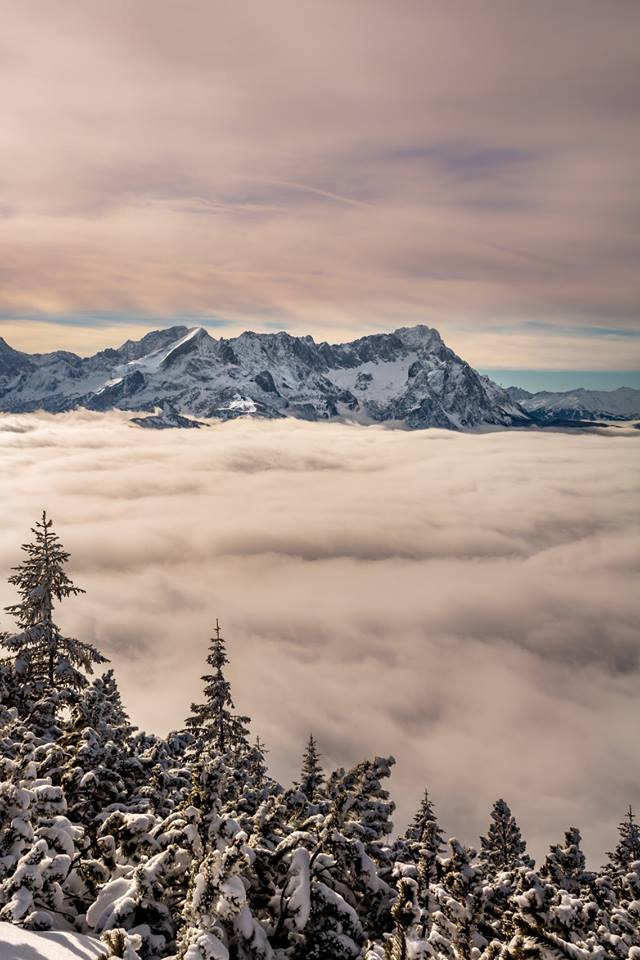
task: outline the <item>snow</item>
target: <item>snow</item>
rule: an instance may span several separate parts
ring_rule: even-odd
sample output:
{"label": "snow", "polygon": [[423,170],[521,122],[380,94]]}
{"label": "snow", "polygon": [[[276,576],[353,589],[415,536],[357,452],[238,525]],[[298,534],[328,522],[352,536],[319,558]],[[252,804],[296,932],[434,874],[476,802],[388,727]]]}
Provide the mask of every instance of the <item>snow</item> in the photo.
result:
{"label": "snow", "polygon": [[130,361],[125,365],[126,371],[139,370],[149,372],[157,370],[168,357],[176,350],[180,348],[205,329],[201,327],[194,327],[187,332],[183,337],[172,343],[169,346],[153,352],[136,360]]}
{"label": "snow", "polygon": [[0,960],[97,960],[105,957],[108,952],[104,944],[94,938],[71,932],[57,932],[53,931],[41,932],[27,930],[10,923],[0,922]]}
{"label": "snow", "polygon": [[237,394],[229,403],[218,408],[221,410],[226,410],[248,414],[252,414],[257,412],[257,408],[255,403],[251,398],[243,397]]}
{"label": "snow", "polygon": [[364,392],[368,400],[387,401],[401,392],[407,381],[409,368],[415,360],[415,354],[410,355],[391,361],[370,361],[353,368],[337,370],[331,370],[326,377],[341,388],[359,394],[362,390],[357,384],[358,378],[363,374],[369,374],[372,378],[369,382]]}
{"label": "snow", "polygon": [[96,391],[96,395],[99,395],[105,392],[106,390],[119,384],[123,381],[124,377],[117,377],[107,381]]}

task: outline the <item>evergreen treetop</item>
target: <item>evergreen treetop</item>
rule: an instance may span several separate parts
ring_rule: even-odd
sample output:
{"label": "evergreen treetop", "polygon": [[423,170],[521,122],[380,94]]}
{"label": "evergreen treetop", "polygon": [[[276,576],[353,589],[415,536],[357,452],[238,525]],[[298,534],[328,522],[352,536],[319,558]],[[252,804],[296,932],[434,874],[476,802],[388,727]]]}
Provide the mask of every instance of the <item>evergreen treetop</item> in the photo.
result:
{"label": "evergreen treetop", "polygon": [[428,840],[430,846],[436,854],[442,849],[444,842],[444,835],[438,823],[434,805],[429,795],[428,789],[425,789],[421,804],[405,834],[407,840],[423,844]]}
{"label": "evergreen treetop", "polygon": [[543,865],[540,871],[542,877],[547,878],[559,888],[571,893],[578,893],[583,885],[591,879],[592,875],[587,872],[585,856],[581,848],[581,833],[576,827],[571,827],[565,834],[565,841],[564,846],[560,844],[552,845]]}
{"label": "evergreen treetop", "polygon": [[221,752],[248,747],[248,731],[249,717],[235,714],[235,705],[232,698],[230,682],[224,676],[223,669],[229,662],[219,623],[216,618],[215,636],[211,638],[207,662],[213,671],[203,676],[205,703],[191,705],[192,714],[186,721],[187,727],[193,731],[201,746],[211,746]]}
{"label": "evergreen treetop", "polygon": [[526,854],[526,843],[523,839],[518,825],[507,803],[502,799],[498,799],[494,804],[491,814],[491,823],[486,837],[481,837],[481,848],[482,858],[496,871],[509,869],[519,866],[533,866],[533,862]]}
{"label": "evergreen treetop", "polygon": [[318,750],[317,746],[317,742],[311,733],[304,752],[300,778],[300,787],[309,801],[313,802],[316,798],[324,782],[324,776],[320,762],[321,755]]}
{"label": "evergreen treetop", "polygon": [[93,673],[93,665],[107,662],[105,657],[92,645],[63,635],[53,616],[54,603],[85,591],[74,585],[64,568],[70,556],[53,530],[53,521],[43,512],[42,517],[32,529],[34,540],[21,546],[26,557],[14,570],[8,581],[18,589],[20,601],[5,608],[15,618],[20,631],[12,635],[2,635],[2,644],[14,653],[14,669],[23,682],[35,684],[38,689],[67,688],[78,690],[88,684],[85,673]]}
{"label": "evergreen treetop", "polygon": [[635,822],[636,818],[630,805],[624,818],[618,827],[619,839],[614,851],[606,853],[609,861],[615,872],[625,871],[636,861],[640,861],[640,825]]}

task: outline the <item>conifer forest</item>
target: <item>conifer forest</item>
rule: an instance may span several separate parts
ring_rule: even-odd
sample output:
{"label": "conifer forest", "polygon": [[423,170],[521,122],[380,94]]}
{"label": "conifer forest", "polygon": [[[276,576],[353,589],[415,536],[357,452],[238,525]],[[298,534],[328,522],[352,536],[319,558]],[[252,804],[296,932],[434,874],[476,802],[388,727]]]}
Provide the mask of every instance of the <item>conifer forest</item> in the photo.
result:
{"label": "conifer forest", "polygon": [[131,723],[113,671],[99,650],[80,639],[65,636],[56,622],[56,607],[69,596],[83,593],[65,571],[69,557],[50,519],[43,513],[9,578],[19,599],[5,611],[15,624],[1,635],[4,656],[0,669],[2,741],[0,799],[0,920],[34,931],[74,931],[101,939],[107,957],[147,960],[419,960],[517,960],[564,957],[574,960],[640,959],[640,827],[631,808],[624,812],[605,864],[598,870],[587,869],[578,827],[570,826],[537,865],[505,799],[496,799],[478,850],[444,834],[428,784],[411,824],[401,833],[393,825],[394,804],[386,785],[394,757],[368,757],[351,769],[325,770],[321,746],[311,733],[302,745],[299,778],[285,787],[270,777],[264,744],[250,733],[250,719],[237,710],[225,671],[229,660],[220,624],[215,620],[198,703],[192,704],[183,727],[164,738],[140,731]]}

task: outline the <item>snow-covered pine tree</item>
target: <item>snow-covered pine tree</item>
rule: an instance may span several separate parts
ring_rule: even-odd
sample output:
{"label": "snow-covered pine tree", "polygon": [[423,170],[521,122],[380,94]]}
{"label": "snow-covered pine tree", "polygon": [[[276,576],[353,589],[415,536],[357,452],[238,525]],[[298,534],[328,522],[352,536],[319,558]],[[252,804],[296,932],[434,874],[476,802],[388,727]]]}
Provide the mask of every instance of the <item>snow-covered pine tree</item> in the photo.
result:
{"label": "snow-covered pine tree", "polygon": [[135,797],[135,790],[142,778],[142,765],[133,754],[132,737],[135,729],[124,710],[113,671],[109,670],[102,677],[98,677],[77,696],[65,727],[65,733],[47,749],[45,760],[40,765],[40,769],[53,777],[54,783],[61,783],[64,788],[70,817],[95,828],[117,804],[124,809]]}
{"label": "snow-covered pine tree", "polygon": [[423,936],[422,924],[420,920],[421,912],[418,902],[418,889],[415,881],[405,877],[398,882],[397,895],[391,910],[391,914],[394,924],[394,932],[384,944],[383,955],[386,960],[420,960],[432,957],[432,952],[430,946]]}
{"label": "snow-covered pine tree", "polygon": [[313,802],[318,796],[324,782],[324,776],[320,761],[321,754],[319,753],[316,740],[312,734],[310,734],[303,756],[300,778],[300,788],[310,802]]}
{"label": "snow-covered pine tree", "polygon": [[548,960],[565,957],[569,960],[603,960],[604,955],[597,930],[600,911],[594,899],[561,889],[548,877],[542,877],[533,870],[525,870],[520,874],[518,888],[511,899],[508,924],[501,927],[498,932],[506,941],[500,957],[510,960]]}
{"label": "snow-covered pine tree", "polygon": [[221,635],[220,624],[216,619],[215,635],[211,640],[207,662],[213,671],[203,676],[205,703],[191,705],[192,714],[186,721],[187,728],[192,731],[196,740],[198,749],[213,749],[220,752],[246,749],[248,745],[248,731],[249,717],[235,714],[235,705],[232,698],[230,683],[224,676],[223,669],[229,662],[226,652],[225,642]]}
{"label": "snow-covered pine tree", "polygon": [[490,895],[475,849],[466,847],[453,837],[449,841],[450,855],[443,863],[443,876],[441,882],[435,885],[432,891],[437,905],[428,939],[437,957],[446,957],[452,960],[471,960],[487,947],[494,936],[488,915]]}
{"label": "snow-covered pine tree", "polygon": [[640,825],[636,822],[636,818],[630,805],[626,814],[618,828],[619,838],[615,850],[606,854],[609,861],[606,869],[614,874],[626,873],[631,864],[640,860]]}
{"label": "snow-covered pine tree", "polygon": [[378,864],[389,866],[392,860],[392,851],[385,840],[393,831],[392,815],[396,805],[390,798],[388,790],[383,786],[382,781],[390,776],[392,766],[396,763],[394,757],[375,757],[374,759],[361,762],[346,773],[342,769],[333,773],[328,782],[328,791],[332,799],[342,797],[343,831],[347,836],[356,836],[361,839],[368,854],[374,858]]}
{"label": "snow-covered pine tree", "polygon": [[175,945],[177,922],[184,899],[191,862],[190,853],[176,844],[172,844],[145,860],[137,867],[121,872],[102,887],[95,901],[87,911],[86,919],[90,930],[100,935],[108,931],[121,928],[141,938],[140,955],[144,960],[159,960],[171,954]]}
{"label": "snow-covered pine tree", "polygon": [[4,784],[0,801],[0,819],[3,811],[13,814],[9,829],[3,830],[0,845],[3,851],[2,872],[4,878],[0,884],[0,919],[33,929],[72,929],[79,912],[77,900],[79,885],[73,868],[79,859],[79,848],[83,838],[83,828],[71,823],[66,816],[66,805],[62,788],[52,785],[50,779],[37,777],[35,762],[28,762],[14,785]]}
{"label": "snow-covered pine tree", "polygon": [[186,802],[192,789],[193,771],[193,755],[190,759],[188,754],[193,753],[194,737],[186,731],[172,731],[164,738],[144,733],[137,733],[132,739],[133,756],[142,769],[142,779],[137,791],[136,797],[145,809],[149,809],[162,818],[166,816],[178,806]]}
{"label": "snow-covered pine tree", "polygon": [[[433,802],[426,788],[421,803],[414,817],[403,836],[398,837],[393,844],[394,876],[400,880],[409,878],[414,882],[416,903],[420,913],[419,923],[416,928],[421,939],[425,938],[431,928],[433,912],[438,908],[433,892],[433,886],[442,878],[443,864],[441,853],[444,844],[443,835],[436,816]],[[411,949],[415,952],[418,948],[414,945]],[[420,950],[426,950],[427,946],[423,945]]]}
{"label": "snow-covered pine tree", "polygon": [[507,803],[503,799],[499,799],[494,803],[491,813],[491,823],[486,836],[481,837],[481,859],[486,865],[487,870],[492,874],[522,866],[532,868],[534,864],[530,857],[526,854],[526,843],[522,837],[520,829]]}
{"label": "snow-covered pine tree", "polygon": [[405,834],[407,840],[421,844],[427,842],[434,853],[439,854],[444,846],[444,835],[438,823],[433,802],[427,789],[425,789],[421,804]]}
{"label": "snow-covered pine tree", "polygon": [[218,837],[211,850],[195,869],[183,915],[183,924],[179,939],[177,956],[179,960],[272,960],[274,955],[264,927],[252,914],[247,897],[248,880],[245,874],[250,873],[255,853],[247,844],[247,835],[232,821],[220,818],[217,825]]}
{"label": "snow-covered pine tree", "polygon": [[258,734],[251,748],[250,770],[257,786],[261,786],[266,782],[268,775],[268,768],[266,760],[266,755],[268,751],[265,744]]}
{"label": "snow-covered pine tree", "polygon": [[560,844],[552,845],[543,865],[540,870],[541,877],[549,880],[557,887],[569,893],[579,894],[583,886],[593,880],[594,874],[587,871],[585,857],[581,847],[581,834],[577,828],[571,827],[565,834],[565,841],[564,846]]}
{"label": "snow-covered pine tree", "polygon": [[14,654],[14,667],[25,691],[36,698],[52,688],[78,690],[88,683],[85,673],[92,673],[94,665],[106,662],[106,658],[92,645],[64,636],[53,618],[54,603],[84,591],[74,585],[64,569],[69,557],[53,528],[53,523],[43,511],[42,517],[32,529],[34,540],[21,546],[26,557],[15,569],[8,581],[18,588],[20,601],[5,608],[15,619],[20,632],[2,635],[2,644]]}
{"label": "snow-covered pine tree", "polygon": [[640,958],[640,858],[618,875],[616,886],[618,890],[618,902],[613,904],[611,909],[603,917],[603,924],[598,931],[599,942],[608,949],[608,953],[613,956],[633,960]]}

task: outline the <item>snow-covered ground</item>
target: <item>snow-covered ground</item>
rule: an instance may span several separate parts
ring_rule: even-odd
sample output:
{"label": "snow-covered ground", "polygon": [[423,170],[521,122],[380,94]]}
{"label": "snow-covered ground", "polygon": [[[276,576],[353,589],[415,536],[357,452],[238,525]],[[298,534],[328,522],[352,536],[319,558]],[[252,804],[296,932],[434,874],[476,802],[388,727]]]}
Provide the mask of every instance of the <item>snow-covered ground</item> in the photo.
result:
{"label": "snow-covered ground", "polygon": [[99,940],[76,933],[58,932],[40,932],[30,931],[6,922],[0,922],[0,960],[99,960],[106,957],[108,952],[105,946]]}

